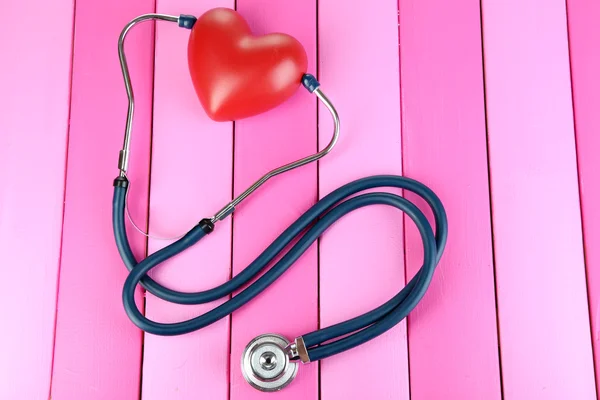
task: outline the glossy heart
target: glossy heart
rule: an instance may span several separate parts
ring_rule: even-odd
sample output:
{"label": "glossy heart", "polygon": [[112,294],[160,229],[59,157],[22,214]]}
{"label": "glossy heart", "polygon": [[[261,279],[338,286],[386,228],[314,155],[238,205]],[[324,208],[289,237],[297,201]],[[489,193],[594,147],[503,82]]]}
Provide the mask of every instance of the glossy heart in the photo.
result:
{"label": "glossy heart", "polygon": [[307,57],[303,46],[293,37],[278,32],[261,36],[254,36],[245,20],[236,11],[225,8],[217,8],[208,11],[198,18],[192,29],[188,45],[188,60],[191,77],[197,94],[203,107],[210,118],[216,121],[228,121],[241,119],[262,113],[275,107],[291,97],[300,84],[307,67]]}

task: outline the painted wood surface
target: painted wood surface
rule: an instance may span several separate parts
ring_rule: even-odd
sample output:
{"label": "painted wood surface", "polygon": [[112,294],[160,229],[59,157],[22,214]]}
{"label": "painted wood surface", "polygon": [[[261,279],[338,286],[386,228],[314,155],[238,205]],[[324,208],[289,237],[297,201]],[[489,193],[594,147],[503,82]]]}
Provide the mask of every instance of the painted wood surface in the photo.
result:
{"label": "painted wood surface", "polygon": [[[401,0],[399,6],[402,116],[403,170],[406,176],[423,182],[439,195],[446,209],[449,221],[449,237],[445,252],[428,292],[422,302],[409,317],[408,327],[411,399],[501,399],[501,393],[496,320],[495,292],[491,235],[482,59],[480,9],[479,0],[463,0],[452,2],[441,0],[427,0],[419,1]],[[405,244],[407,277],[411,279],[422,265],[422,242],[413,222],[405,219],[406,240]],[[426,203],[407,193],[409,198],[426,210]]]}
{"label": "painted wood surface", "polygon": [[600,185],[600,159],[597,154],[600,147],[600,51],[600,23],[600,2],[591,0],[569,0],[567,3],[572,85],[577,149],[581,205],[588,284],[589,305],[592,330],[592,339],[595,356],[596,386],[600,386],[600,249],[598,245],[600,241]]}
{"label": "painted wood surface", "polygon": [[[112,225],[112,181],[118,174],[117,163],[125,126],[127,99],[116,51],[119,33],[128,21],[140,14],[153,11],[154,2],[146,0],[109,0],[101,3],[89,0],[76,2],[71,121],[68,151],[67,180],[61,269],[52,393],[52,399],[130,399],[138,397],[141,356],[141,332],[126,318],[121,301],[122,286],[127,273],[114,244]],[[152,59],[153,32],[150,26],[142,26],[131,32],[125,43],[136,99],[129,178],[132,182],[130,198],[132,217],[144,226],[147,212],[148,172],[152,79]],[[145,254],[145,240],[130,230],[131,243],[138,258]]]}
{"label": "painted wood surface", "polygon": [[[154,101],[150,209],[150,233],[155,236],[173,237],[188,231],[203,218],[212,216],[231,199],[232,177],[232,123],[215,123],[206,116],[194,91],[187,65],[187,45],[190,31],[179,28],[176,23],[157,23],[154,83]],[[175,337],[164,337],[146,334],[144,344],[142,399],[193,399],[204,398],[214,400],[228,399],[229,317],[197,332]],[[152,271],[152,276],[170,288],[189,292],[209,289],[229,279],[231,260],[231,224],[225,222],[217,225],[215,232],[187,251]],[[146,316],[155,321],[174,322],[194,317],[217,305],[186,306],[170,304],[147,293]],[[191,0],[157,0],[157,12],[172,15],[187,14],[200,15],[208,9],[220,6],[234,7],[232,1],[217,0],[201,3]],[[149,239],[149,252],[153,252],[166,245],[167,241]]]}
{"label": "painted wood surface", "polygon": [[595,391],[582,243],[570,78],[565,2],[557,0],[514,0],[504,1],[482,0],[483,31],[492,205],[503,386],[505,399],[596,399]]}
{"label": "painted wood surface", "polygon": [[[3,16],[0,26],[0,70],[0,239],[1,269],[4,283],[0,296],[0,319],[2,326],[0,345],[0,399],[45,399],[49,396],[54,338],[57,283],[59,271],[64,192],[66,147],[68,132],[72,47],[73,0],[61,0],[50,3],[42,0],[28,0],[14,3],[8,7],[1,7]],[[23,28],[23,14],[36,23]]]}
{"label": "painted wood surface", "polygon": [[[391,0],[354,2],[351,8],[341,0],[320,0],[318,13],[319,33],[319,79],[325,92],[337,107],[341,120],[341,134],[339,142],[333,152],[322,160],[319,167],[319,196],[323,197],[336,188],[355,179],[375,174],[402,174],[401,151],[397,1]],[[372,206],[347,215],[325,233],[320,242],[320,325],[325,327],[367,311],[389,299],[404,286],[403,217],[399,211],[381,206]],[[321,397],[325,400],[358,398],[383,399],[409,399],[406,324],[402,323],[369,343],[321,362]],[[329,142],[334,127],[326,107],[319,106],[319,143],[322,148]]]}
{"label": "painted wood surface", "polygon": [[[260,334],[277,333],[286,336],[289,340],[316,329],[318,324],[318,289],[317,246],[313,245],[282,277],[249,304],[233,314],[231,338],[231,400],[269,399],[304,400],[318,400],[318,363],[300,366],[298,374],[293,383],[279,393],[265,393],[255,390],[244,380],[239,366],[243,351],[249,341]],[[267,113],[235,122],[235,137],[234,190],[236,197],[269,170],[317,152],[317,113],[316,98],[300,87],[295,95],[282,105]],[[311,164],[272,179],[238,207],[233,217],[233,274],[238,274],[253,260],[288,226],[317,201],[317,164]],[[237,0],[237,9],[248,22],[252,30],[257,34],[284,32],[293,36],[301,42],[307,52],[309,72],[315,73],[316,61],[316,3],[299,0],[276,2],[269,0]]]}
{"label": "painted wood surface", "polygon": [[[594,0],[481,0],[460,0],[451,4],[439,0],[279,2],[268,0],[175,0],[75,1],[10,1],[0,32],[0,53],[17,55],[18,62],[0,63],[0,265],[7,287],[2,292],[0,348],[0,399],[214,399],[431,399],[596,399],[600,357],[600,252],[593,245],[600,240],[598,140],[600,5]],[[293,337],[362,313],[392,297],[419,268],[421,246],[411,222],[384,206],[360,210],[338,222],[272,287],[234,315],[196,333],[177,337],[144,336],[125,316],[120,298],[126,271],[116,251],[111,226],[111,201],[125,121],[126,99],[116,49],[118,34],[130,19],[147,12],[199,14],[216,6],[237,7],[257,33],[286,32],[299,38],[308,51],[310,72],[315,72],[342,117],[342,136],[335,150],[319,163],[273,179],[201,243],[157,269],[152,276],[171,287],[189,291],[210,288],[239,272],[282,230],[317,199],[353,179],[379,173],[404,174],[428,184],[443,199],[450,220],[449,244],[426,298],[405,323],[365,345],[321,362],[303,366],[293,384],[277,395],[253,391],[239,374],[240,353],[251,338],[270,331]],[[266,114],[232,124],[209,121],[194,94],[187,69],[186,49],[189,32],[168,23],[147,23],[132,30],[126,46],[136,97],[130,203],[134,219],[157,236],[175,236],[213,213],[269,169],[326,146],[333,126],[327,110],[302,89],[282,106]],[[215,306],[175,306],[149,295],[139,302],[151,319],[170,322],[192,317]],[[128,227],[137,257],[146,254],[145,238]],[[150,239],[147,251],[154,252],[169,242]],[[20,24],[25,13],[37,21],[25,30]]]}

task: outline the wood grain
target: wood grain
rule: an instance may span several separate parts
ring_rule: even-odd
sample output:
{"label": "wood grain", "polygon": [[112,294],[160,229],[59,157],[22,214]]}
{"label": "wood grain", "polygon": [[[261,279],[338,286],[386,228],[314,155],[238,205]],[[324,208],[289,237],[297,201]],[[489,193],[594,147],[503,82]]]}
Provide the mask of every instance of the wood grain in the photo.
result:
{"label": "wood grain", "polygon": [[482,0],[487,111],[495,257],[504,397],[508,399],[596,399],[582,243],[570,78],[565,1],[519,0],[498,1]]}
{"label": "wood grain", "polygon": [[[318,322],[318,294],[317,249],[314,244],[282,277],[255,299],[232,315],[231,350],[231,400],[269,399],[314,400],[318,399],[318,376],[317,364],[301,365],[293,383],[279,393],[264,393],[253,388],[244,380],[239,366],[243,350],[249,341],[262,333],[276,333],[286,336],[289,340],[316,329]],[[268,171],[316,152],[317,144],[316,99],[301,86],[293,97],[273,110],[255,117],[235,122],[235,139],[234,190],[236,197]],[[317,179],[316,164],[311,164],[272,179],[237,208],[233,218],[233,274],[239,273],[286,228],[317,200]],[[316,4],[298,0],[279,2],[267,0],[237,0],[237,9],[248,22],[255,35],[281,31],[293,36],[302,43],[309,59],[309,72],[315,74],[316,60]]]}
{"label": "wood grain", "polygon": [[[341,121],[341,136],[336,148],[319,163],[319,196],[323,197],[336,188],[353,180],[375,174],[402,174],[401,150],[397,4],[396,0],[368,1],[356,1],[350,6],[342,0],[320,0],[318,13],[319,35],[319,78],[324,92],[338,109]],[[322,327],[356,316],[381,304],[400,290],[404,284],[404,268],[402,215],[396,210],[381,206],[372,206],[347,215],[328,230],[320,240],[320,322]],[[390,331],[366,344],[321,362],[321,396],[323,400],[344,399],[409,399],[406,326],[403,322]],[[327,109],[319,106],[319,142],[321,147],[326,146],[331,137],[333,125]]]}
{"label": "wood grain", "polygon": [[[411,393],[412,400],[445,398],[460,399],[501,399],[491,234],[481,40],[480,9],[478,0],[463,0],[452,2],[437,0],[410,1],[400,0],[400,26],[403,168],[405,176],[422,181],[439,195],[445,207],[449,221],[449,237],[445,252],[428,291],[422,302],[409,317],[408,329]],[[422,265],[422,241],[413,223],[405,219],[407,276],[410,280]],[[407,197],[427,210],[425,203],[407,193]]]}
{"label": "wood grain", "polygon": [[567,4],[572,85],[579,179],[588,285],[588,292],[593,344],[595,357],[596,387],[600,386],[600,249],[598,245],[600,241],[600,183],[600,159],[597,155],[600,144],[600,116],[599,112],[600,108],[600,56],[600,23],[600,2],[588,0],[569,0]]}
{"label": "wood grain", "polygon": [[[154,84],[154,100],[150,211],[150,232],[157,236],[172,237],[188,231],[203,218],[212,216],[231,199],[232,175],[232,123],[214,123],[206,116],[194,91],[187,64],[187,47],[189,32],[173,23],[157,24]],[[142,399],[194,399],[203,398],[218,400],[228,398],[229,318],[225,318],[204,329],[174,338],[145,334],[142,393]],[[152,271],[152,276],[168,287],[184,291],[199,291],[213,287],[229,278],[231,257],[231,226],[227,221],[217,225],[214,232],[196,245]],[[217,305],[185,306],[169,303],[147,294],[146,315],[151,319],[164,322],[174,322],[194,317]],[[212,7],[233,6],[232,0],[218,0],[200,3],[192,0],[157,0],[157,12],[173,15],[184,13],[198,16]],[[168,241],[150,239],[148,251],[153,252],[166,245]]]}
{"label": "wood grain", "polygon": [[[101,2],[78,2],[75,18],[75,38],[73,69],[72,104],[62,253],[52,399],[130,399],[138,397],[141,360],[141,332],[128,320],[121,303],[122,286],[127,273],[115,246],[112,227],[112,181],[117,175],[118,152],[122,145],[127,106],[127,99],[116,51],[119,33],[129,20],[154,8],[153,1],[109,1]],[[144,226],[147,213],[148,170],[152,81],[152,55],[153,31],[151,25],[135,28],[128,37],[126,49],[136,97],[136,104],[129,175],[132,185],[130,201],[133,218]],[[137,257],[144,256],[145,240],[130,230],[132,245]]]}
{"label": "wood grain", "polygon": [[[59,0],[51,3],[40,0],[25,0],[3,5],[0,29],[0,70],[0,247],[2,276],[5,284],[0,296],[1,303],[0,318],[3,328],[0,337],[0,399],[43,399],[49,396],[54,341],[57,282],[59,270],[65,177],[65,164],[68,129],[73,16],[73,0]],[[34,23],[23,26],[23,15]]]}

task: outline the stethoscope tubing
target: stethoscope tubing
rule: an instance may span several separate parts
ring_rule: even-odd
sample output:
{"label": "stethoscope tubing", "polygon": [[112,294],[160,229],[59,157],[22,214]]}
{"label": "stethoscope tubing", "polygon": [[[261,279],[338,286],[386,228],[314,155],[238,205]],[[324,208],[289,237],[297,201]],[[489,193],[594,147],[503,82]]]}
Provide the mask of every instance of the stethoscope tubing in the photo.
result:
{"label": "stethoscope tubing", "polygon": [[[425,294],[446,244],[448,229],[447,217],[441,201],[429,188],[417,181],[405,177],[390,175],[379,175],[356,180],[333,191],[310,208],[273,241],[248,267],[228,281],[212,289],[191,293],[176,291],[165,287],[150,278],[147,273],[163,262],[186,250],[212,231],[213,223],[209,219],[203,220],[180,239],[157,251],[138,263],[130,247],[125,226],[125,211],[127,192],[129,183],[126,177],[120,177],[115,180],[113,203],[113,229],[118,250],[129,272],[123,288],[123,302],[126,313],[134,324],[148,333],[165,336],[181,335],[203,328],[225,317],[252,300],[284,273],[329,227],[345,215],[359,208],[372,205],[387,205],[403,211],[415,224],[423,241],[424,259],[422,267],[409,283],[386,303],[366,313],[346,321],[306,334],[302,336],[311,361],[319,360],[355,347],[382,334],[403,320],[416,306]],[[213,309],[197,317],[177,323],[162,323],[150,320],[139,311],[134,299],[136,286],[140,284],[149,292],[166,301],[179,304],[203,304],[227,297],[257,276],[292,242],[299,239],[276,263],[254,282],[231,298]],[[421,210],[410,201],[398,195],[386,192],[357,194],[366,190],[382,187],[405,189],[422,197],[433,211],[435,226],[435,231]],[[356,226],[356,234],[361,235],[361,226]]]}
{"label": "stethoscope tubing", "polygon": [[[293,264],[328,228],[345,215],[357,209],[372,205],[387,205],[402,211],[414,221],[422,239],[424,254],[422,267],[403,289],[385,303],[371,311],[346,321],[297,337],[287,348],[289,360],[307,362],[319,360],[358,346],[386,332],[407,316],[424,296],[446,244],[448,228],[446,213],[440,199],[426,186],[412,179],[393,175],[379,175],[356,180],[337,189],[316,203],[284,231],[247,267],[230,280],[208,290],[190,293],[172,290],[151,279],[147,274],[155,267],[189,248],[213,231],[215,224],[230,215],[239,204],[273,177],[320,159],[329,153],[338,141],[340,129],[339,116],[333,104],[321,90],[319,82],[311,74],[304,74],[301,81],[303,86],[317,97],[330,113],[333,121],[333,134],[328,145],[319,152],[281,166],[267,173],[211,217],[204,219],[179,239],[138,262],[133,253],[128,240],[125,223],[129,185],[127,172],[130,149],[134,102],[133,91],[124,50],[125,37],[132,27],[144,21],[159,20],[177,23],[180,27],[191,29],[196,21],[195,17],[186,15],[174,16],[159,14],[145,14],[134,19],[122,30],[118,43],[119,57],[128,99],[128,111],[123,146],[119,154],[119,175],[114,182],[113,213],[113,229],[118,250],[129,272],[124,284],[122,295],[125,311],[134,324],[147,333],[165,336],[186,334],[207,326],[229,315],[252,300],[288,270]],[[134,299],[135,291],[138,284],[162,300],[178,304],[203,304],[232,296],[226,301],[200,316],[176,323],[162,323],[150,320],[138,309]],[[361,193],[366,190],[383,187],[405,189],[422,197],[432,209],[435,222],[435,231],[421,210],[411,202],[401,196],[387,192]],[[356,235],[362,235],[361,226],[356,226]],[[280,261],[272,262],[281,255]],[[296,241],[290,249],[283,251]]]}

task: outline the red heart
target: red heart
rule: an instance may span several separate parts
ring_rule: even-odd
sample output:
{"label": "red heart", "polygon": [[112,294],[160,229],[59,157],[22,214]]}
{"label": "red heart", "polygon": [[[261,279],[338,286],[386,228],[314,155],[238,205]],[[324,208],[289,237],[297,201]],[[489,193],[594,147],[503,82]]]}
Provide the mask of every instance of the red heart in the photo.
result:
{"label": "red heart", "polygon": [[245,20],[236,11],[225,8],[217,8],[208,11],[198,18],[192,29],[188,46],[188,61],[192,80],[197,94],[203,107],[210,118],[216,121],[228,121],[249,117],[272,109],[290,97],[298,87],[307,68],[307,57],[303,46],[295,39],[288,35],[277,33],[260,36],[254,36]]}

